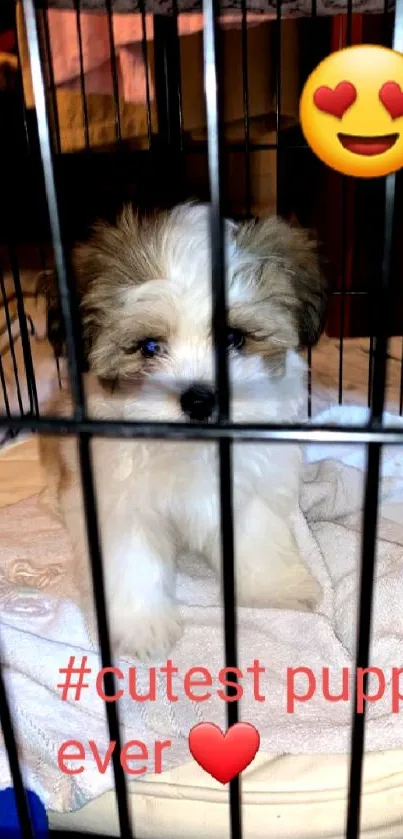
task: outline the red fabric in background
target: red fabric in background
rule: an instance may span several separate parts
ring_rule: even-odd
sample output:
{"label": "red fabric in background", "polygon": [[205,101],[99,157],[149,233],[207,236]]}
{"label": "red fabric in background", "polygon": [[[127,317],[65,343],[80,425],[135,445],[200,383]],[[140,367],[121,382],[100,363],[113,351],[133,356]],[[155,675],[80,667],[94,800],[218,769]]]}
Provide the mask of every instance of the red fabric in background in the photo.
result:
{"label": "red fabric in background", "polygon": [[14,53],[16,48],[16,40],[14,30],[10,30],[5,32],[0,33],[0,52],[7,53]]}

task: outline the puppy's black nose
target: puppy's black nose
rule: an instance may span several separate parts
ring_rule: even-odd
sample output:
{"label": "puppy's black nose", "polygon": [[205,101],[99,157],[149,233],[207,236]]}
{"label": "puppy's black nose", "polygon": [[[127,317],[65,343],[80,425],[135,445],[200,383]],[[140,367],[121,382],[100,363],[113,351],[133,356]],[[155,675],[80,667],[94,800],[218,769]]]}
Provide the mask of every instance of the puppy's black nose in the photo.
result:
{"label": "puppy's black nose", "polygon": [[203,421],[207,420],[211,417],[215,407],[216,402],[214,393],[209,386],[202,384],[195,384],[181,394],[180,401],[183,412],[193,421]]}

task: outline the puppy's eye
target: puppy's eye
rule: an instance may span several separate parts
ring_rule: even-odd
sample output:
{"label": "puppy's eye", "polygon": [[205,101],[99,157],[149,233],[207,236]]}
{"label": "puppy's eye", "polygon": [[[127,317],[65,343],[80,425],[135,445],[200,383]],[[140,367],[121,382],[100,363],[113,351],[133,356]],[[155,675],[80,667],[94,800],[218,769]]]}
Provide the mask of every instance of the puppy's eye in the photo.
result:
{"label": "puppy's eye", "polygon": [[162,346],[160,342],[156,339],[152,338],[147,338],[140,342],[138,346],[143,356],[147,358],[152,358],[161,354],[162,350]]}
{"label": "puppy's eye", "polygon": [[237,329],[229,329],[227,336],[227,344],[228,348],[235,349],[240,349],[244,345],[245,341],[245,335],[241,330]]}

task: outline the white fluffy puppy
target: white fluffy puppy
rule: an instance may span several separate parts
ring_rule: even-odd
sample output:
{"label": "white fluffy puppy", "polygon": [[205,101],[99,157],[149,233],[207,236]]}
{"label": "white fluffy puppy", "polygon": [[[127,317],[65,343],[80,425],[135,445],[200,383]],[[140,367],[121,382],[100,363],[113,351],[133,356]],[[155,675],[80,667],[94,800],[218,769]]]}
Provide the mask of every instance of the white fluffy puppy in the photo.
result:
{"label": "white fluffy puppy", "polygon": [[[92,417],[163,421],[210,421],[214,416],[216,402],[211,324],[211,273],[209,211],[205,205],[187,204],[142,221],[127,207],[115,226],[98,225],[91,240],[75,252],[75,270],[82,308],[89,367],[87,379],[88,411]],[[170,441],[94,440],[93,449],[106,589],[114,653],[143,658],[165,656],[182,632],[175,597],[175,566],[178,553],[185,550],[202,554],[219,573],[220,550],[217,443]],[[306,401],[305,366],[298,354],[299,348],[315,343],[322,329],[325,293],[314,248],[303,233],[274,218],[262,222],[225,225],[229,328],[227,337],[232,421],[296,421]],[[233,450],[236,583],[239,605],[307,610],[316,604],[321,591],[300,558],[293,534],[293,517],[298,505],[300,450],[296,445],[236,443]],[[75,442],[70,438],[42,438],[42,458],[48,477],[48,500],[63,519],[72,537],[83,609],[92,615],[92,597]],[[69,397],[63,396],[55,410],[66,415]]]}

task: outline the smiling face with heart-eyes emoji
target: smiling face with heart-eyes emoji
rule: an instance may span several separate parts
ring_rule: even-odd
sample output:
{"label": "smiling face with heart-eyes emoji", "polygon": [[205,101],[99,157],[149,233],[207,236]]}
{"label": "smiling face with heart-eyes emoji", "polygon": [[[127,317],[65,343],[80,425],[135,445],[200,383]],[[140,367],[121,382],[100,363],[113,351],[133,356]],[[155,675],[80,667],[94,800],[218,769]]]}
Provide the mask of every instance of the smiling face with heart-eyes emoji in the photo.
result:
{"label": "smiling face with heart-eyes emoji", "polygon": [[369,178],[387,175],[403,167],[403,55],[387,48],[370,45],[362,45],[348,48],[332,54],[319,64],[307,81],[300,100],[300,120],[305,139],[318,158],[332,168],[346,175]]}

